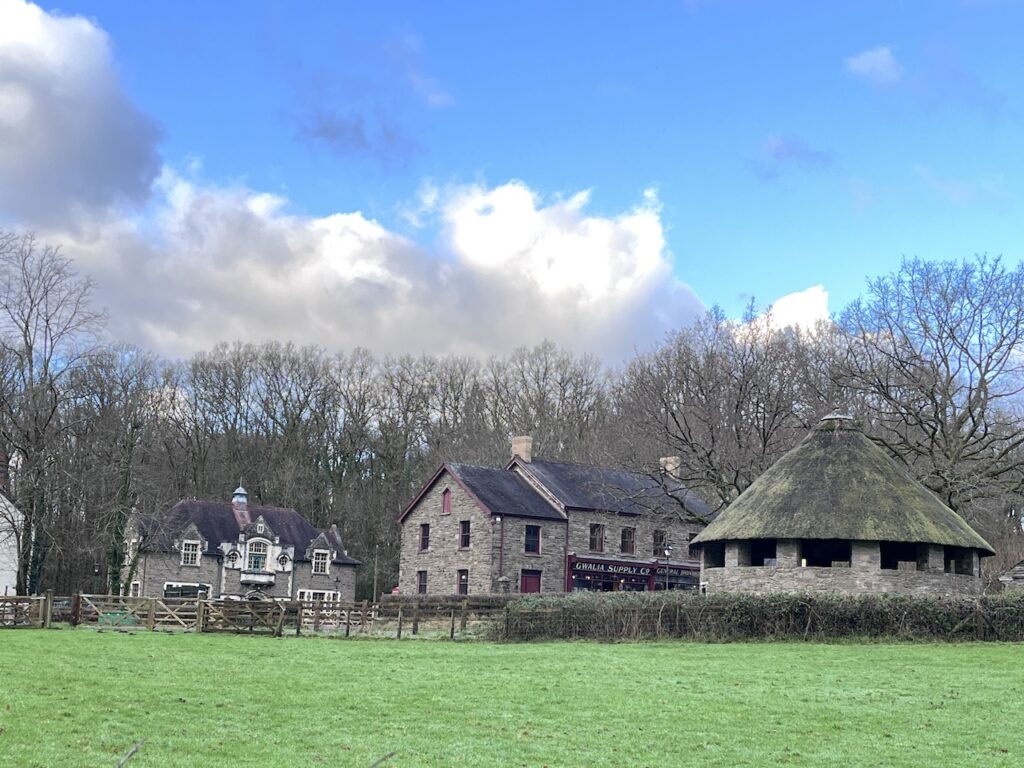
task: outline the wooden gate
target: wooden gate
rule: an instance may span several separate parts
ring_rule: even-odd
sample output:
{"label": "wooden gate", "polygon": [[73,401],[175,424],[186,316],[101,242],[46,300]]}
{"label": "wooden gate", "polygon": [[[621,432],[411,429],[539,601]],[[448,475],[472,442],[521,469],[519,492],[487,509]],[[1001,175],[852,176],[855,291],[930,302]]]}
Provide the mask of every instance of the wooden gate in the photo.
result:
{"label": "wooden gate", "polygon": [[272,601],[224,601],[204,602],[200,605],[199,628],[201,632],[226,632],[269,633],[278,636],[282,633],[289,606],[294,604]]}
{"label": "wooden gate", "polygon": [[45,618],[47,599],[43,597],[10,596],[8,597],[0,597],[0,628],[20,628],[43,627],[46,622]]}

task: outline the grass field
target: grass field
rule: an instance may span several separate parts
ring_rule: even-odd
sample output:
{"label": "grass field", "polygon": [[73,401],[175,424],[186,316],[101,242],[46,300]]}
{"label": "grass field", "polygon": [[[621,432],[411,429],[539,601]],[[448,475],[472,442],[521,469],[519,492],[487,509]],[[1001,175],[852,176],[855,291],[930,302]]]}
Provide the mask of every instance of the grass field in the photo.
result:
{"label": "grass field", "polygon": [[1024,758],[1024,647],[1012,645],[590,644],[577,643],[525,645],[178,634],[16,630],[0,632],[0,766],[114,766],[135,740],[146,742],[128,766],[367,766],[393,750],[388,766],[821,766],[1017,766]]}

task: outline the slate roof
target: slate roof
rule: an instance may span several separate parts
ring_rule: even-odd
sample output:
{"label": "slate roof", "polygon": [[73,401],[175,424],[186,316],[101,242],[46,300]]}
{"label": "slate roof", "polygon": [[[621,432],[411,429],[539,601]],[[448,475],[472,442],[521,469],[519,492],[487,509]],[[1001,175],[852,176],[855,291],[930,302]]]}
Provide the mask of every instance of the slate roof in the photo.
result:
{"label": "slate roof", "polygon": [[709,520],[712,516],[710,508],[701,499],[678,483],[673,483],[666,489],[660,481],[646,474],[588,465],[534,459],[529,463],[521,462],[519,466],[529,473],[569,509],[609,511],[632,515],[642,515],[653,511],[670,514],[679,511],[680,502],[687,512],[700,520]]}
{"label": "slate roof", "polygon": [[998,578],[1000,582],[1011,584],[1015,582],[1019,582],[1024,583],[1024,561],[1021,561]]}
{"label": "slate roof", "polygon": [[493,514],[564,521],[565,517],[561,514],[521,477],[517,474],[506,470],[453,463],[446,463],[447,469],[472,492]]}
{"label": "slate roof", "polygon": [[[174,541],[189,524],[194,524],[208,544],[208,551],[213,552],[221,542],[237,542],[240,531],[261,516],[280,540],[281,545],[294,547],[294,560],[306,561],[306,549],[321,532],[294,509],[259,505],[248,505],[246,510],[237,514],[230,502],[194,500],[181,500],[158,518],[140,519],[140,526],[145,542],[145,549],[149,551],[172,551]],[[345,555],[341,539],[330,528],[325,533],[334,543],[337,554],[333,562],[342,565],[356,565],[360,562]]]}
{"label": "slate roof", "polygon": [[926,543],[980,549],[982,556],[995,553],[989,544],[962,519],[863,434],[855,422],[847,417],[827,417],[798,446],[780,458],[694,539],[693,544],[730,540],[779,538],[798,539],[832,539]]}

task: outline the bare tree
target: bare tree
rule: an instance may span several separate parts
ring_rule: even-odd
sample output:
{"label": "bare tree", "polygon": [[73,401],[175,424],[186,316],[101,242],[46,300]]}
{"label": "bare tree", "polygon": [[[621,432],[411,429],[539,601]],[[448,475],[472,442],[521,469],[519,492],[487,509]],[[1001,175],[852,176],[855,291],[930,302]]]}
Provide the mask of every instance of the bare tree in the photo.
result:
{"label": "bare tree", "polygon": [[95,347],[103,316],[90,307],[91,281],[80,277],[55,246],[40,245],[32,235],[19,236],[10,233],[0,234],[0,406],[0,431],[5,442],[13,449],[16,467],[12,480],[15,500],[22,514],[17,532],[18,558],[17,590],[22,593],[36,590],[53,534],[47,524],[53,512],[47,489],[47,472],[54,460],[54,446],[61,430],[60,410],[74,394],[67,381],[72,372],[84,363]]}
{"label": "bare tree", "polygon": [[841,314],[841,325],[846,335],[845,356],[840,383],[866,401],[875,423],[874,436],[952,508],[970,516],[972,502],[1021,492],[1024,487],[1024,412],[1021,407],[1024,384],[1024,263],[1008,269],[1000,260],[979,256],[960,262],[928,262],[918,259],[904,260],[898,271],[869,282],[867,294],[853,303]]}

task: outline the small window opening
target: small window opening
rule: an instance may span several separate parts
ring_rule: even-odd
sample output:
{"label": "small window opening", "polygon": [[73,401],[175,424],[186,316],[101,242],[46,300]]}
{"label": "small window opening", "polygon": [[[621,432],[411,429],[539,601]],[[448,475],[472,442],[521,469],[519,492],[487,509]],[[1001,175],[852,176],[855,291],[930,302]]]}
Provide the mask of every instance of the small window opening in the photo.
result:
{"label": "small window opening", "polygon": [[469,548],[471,543],[471,521],[465,520],[460,522],[460,534],[459,544],[460,548],[465,549]]}
{"label": "small window opening", "polygon": [[417,594],[427,594],[427,571],[422,570],[417,572]]}
{"label": "small window opening", "polygon": [[944,555],[945,563],[945,572],[963,575],[974,575],[973,570],[973,551],[968,548],[946,546]]}
{"label": "small window opening", "polygon": [[540,526],[532,525],[526,525],[524,539],[524,552],[531,554],[539,554],[541,550],[541,530]]}
{"label": "small window opening", "polygon": [[703,545],[702,550],[703,566],[706,568],[715,568],[724,567],[725,563],[725,548],[724,543],[718,542],[714,542]]}
{"label": "small window opening", "polygon": [[776,539],[756,539],[750,541],[750,566],[777,566]]}
{"label": "small window opening", "polygon": [[457,593],[460,595],[468,595],[468,585],[469,573],[468,569],[460,569],[457,573]]}
{"label": "small window opening", "polygon": [[880,568],[887,570],[896,570],[907,569],[918,570],[919,553],[917,544],[901,542],[884,542],[880,542]]}
{"label": "small window opening", "polygon": [[849,566],[851,558],[851,542],[847,540],[830,540],[805,540],[801,542],[801,565],[808,567],[824,567]]}
{"label": "small window opening", "polygon": [[446,488],[442,494],[442,514],[446,514],[446,515],[451,513],[451,493],[450,489]]}
{"label": "small window opening", "polygon": [[590,524],[589,543],[589,550],[592,552],[603,552],[604,546],[604,534],[605,528],[603,524]]}

